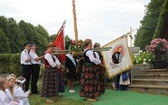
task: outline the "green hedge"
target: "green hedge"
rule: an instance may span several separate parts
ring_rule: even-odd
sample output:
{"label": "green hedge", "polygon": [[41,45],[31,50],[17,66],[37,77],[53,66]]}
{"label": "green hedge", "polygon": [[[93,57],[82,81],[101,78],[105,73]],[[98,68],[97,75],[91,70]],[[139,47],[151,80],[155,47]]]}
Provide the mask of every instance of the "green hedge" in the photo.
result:
{"label": "green hedge", "polygon": [[[2,74],[6,74],[6,73],[10,74],[13,73],[17,75],[18,76],[22,75],[21,74],[21,70],[20,57],[20,53],[16,53],[18,54],[0,54],[0,75]],[[116,79],[114,78],[109,78],[106,72],[105,74],[105,86],[107,87],[111,87],[111,83]],[[44,66],[41,66],[40,71],[40,77],[42,77],[44,69]],[[81,65],[77,65],[79,66],[79,74],[81,70]],[[67,80],[66,78],[66,74],[64,80],[66,81]]]}
{"label": "green hedge", "polygon": [[21,70],[20,57],[20,53],[16,53],[18,54],[0,54],[0,74],[2,74],[9,73],[9,74],[13,73],[17,75],[17,76],[21,75]]}

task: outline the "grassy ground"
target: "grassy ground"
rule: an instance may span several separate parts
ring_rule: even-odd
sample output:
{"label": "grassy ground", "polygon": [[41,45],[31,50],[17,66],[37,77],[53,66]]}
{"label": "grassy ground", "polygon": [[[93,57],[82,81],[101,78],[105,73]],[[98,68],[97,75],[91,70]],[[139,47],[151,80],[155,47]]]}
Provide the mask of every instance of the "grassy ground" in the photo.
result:
{"label": "grassy ground", "polygon": [[[64,97],[58,98],[53,98],[57,100],[57,102],[51,105],[168,105],[168,97],[167,95],[151,94],[146,94],[134,92],[128,91],[115,91],[111,89],[106,89],[105,95],[104,93],[101,97],[99,97],[97,102],[90,102],[90,103],[85,101],[85,98],[80,97],[79,94],[79,84],[75,85],[75,91],[77,92],[72,94],[68,92],[68,88],[66,86],[66,89],[64,93],[59,93]],[[30,105],[49,105],[45,103],[45,98],[43,98],[39,95],[30,95],[29,101],[30,99]],[[40,88],[41,83],[41,81],[38,85],[39,85]]]}

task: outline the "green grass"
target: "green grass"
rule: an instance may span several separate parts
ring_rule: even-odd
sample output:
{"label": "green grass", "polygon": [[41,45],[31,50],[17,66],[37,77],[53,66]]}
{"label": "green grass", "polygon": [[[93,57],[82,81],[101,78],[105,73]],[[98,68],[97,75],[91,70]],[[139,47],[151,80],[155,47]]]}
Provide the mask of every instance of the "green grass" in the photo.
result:
{"label": "green grass", "polygon": [[[53,98],[56,99],[56,103],[55,103],[51,105],[91,105],[93,104],[86,103],[79,100],[77,101],[78,100],[74,100],[70,98],[65,98],[61,97],[63,98]],[[29,101],[30,99],[30,105],[47,105],[49,104],[45,103],[45,98],[41,98],[40,96],[36,95],[31,95]]]}
{"label": "green grass", "polygon": [[[53,98],[57,100],[57,102],[51,105],[168,105],[168,97],[167,95],[153,94],[147,94],[134,92],[128,91],[115,91],[111,89],[106,89],[105,95],[104,93],[101,97],[99,97],[97,102],[90,102],[90,103],[85,101],[85,98],[79,96],[79,84],[75,85],[75,91],[77,92],[72,94],[68,92],[68,88],[66,86],[66,89],[64,93],[59,93],[64,97],[58,98]],[[30,105],[49,105],[45,103],[45,98],[43,98],[39,95],[30,95],[29,99],[30,103]],[[41,86],[41,79],[38,84],[39,86],[40,88]]]}
{"label": "green grass", "polygon": [[[55,97],[52,99],[56,100],[56,103],[52,104],[53,105],[93,105],[90,103],[88,103],[83,99],[83,102],[81,97],[79,97],[79,83],[76,83],[77,86],[75,86],[76,91],[77,89],[76,93],[72,94],[68,92],[68,89],[66,85],[65,90],[67,90],[63,93],[58,93],[64,97],[58,98]],[[29,98],[30,104],[31,105],[49,105],[44,101],[47,99],[40,96],[41,95],[36,95],[32,94],[32,96],[31,94]],[[41,77],[38,82],[39,91],[41,91],[42,81]]]}

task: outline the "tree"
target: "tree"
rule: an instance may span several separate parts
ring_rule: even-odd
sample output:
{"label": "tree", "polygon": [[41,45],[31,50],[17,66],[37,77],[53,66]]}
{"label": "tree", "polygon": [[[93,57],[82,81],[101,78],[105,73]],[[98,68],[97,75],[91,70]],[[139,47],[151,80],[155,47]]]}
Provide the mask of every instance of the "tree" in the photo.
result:
{"label": "tree", "polygon": [[43,52],[46,50],[48,42],[49,42],[49,35],[45,28],[43,26],[39,25],[35,27],[35,28],[37,32],[36,36],[34,37],[36,37],[35,40],[36,38],[35,42],[38,46],[38,52],[40,55],[45,53]]}
{"label": "tree", "polygon": [[21,31],[16,22],[13,18],[9,18],[7,22],[8,23],[7,28],[8,32],[7,30],[6,35],[8,37],[11,49],[11,53],[16,53],[20,52],[23,48],[23,44],[24,44],[26,39],[25,38],[22,31]]}
{"label": "tree", "polygon": [[1,27],[0,30],[0,53],[10,53],[10,47],[8,39],[5,35],[5,34],[2,29]]}
{"label": "tree", "polygon": [[18,23],[19,28],[21,29],[24,34],[25,38],[26,36],[27,42],[31,43],[32,42],[33,42],[34,37],[36,33],[34,30],[35,30],[32,24],[25,22],[22,20]]}
{"label": "tree", "polygon": [[155,32],[156,27],[158,22],[160,11],[161,13],[162,6],[165,0],[151,0],[151,1],[146,7],[146,12],[144,17],[142,21],[140,21],[141,25],[137,32],[137,34],[135,36],[135,40],[134,45],[136,46],[140,46],[141,49],[144,50],[147,44],[148,45],[152,39]]}
{"label": "tree", "polygon": [[37,32],[43,36],[48,40],[49,40],[49,34],[48,33],[44,27],[40,25],[39,24],[36,28],[35,26]]}
{"label": "tree", "polygon": [[167,31],[168,25],[168,0],[166,0],[163,6],[162,11],[160,14],[159,19],[159,23],[158,21],[156,32],[155,30],[155,35],[152,37],[155,38],[157,37],[164,38],[167,40],[168,40],[168,29]]}

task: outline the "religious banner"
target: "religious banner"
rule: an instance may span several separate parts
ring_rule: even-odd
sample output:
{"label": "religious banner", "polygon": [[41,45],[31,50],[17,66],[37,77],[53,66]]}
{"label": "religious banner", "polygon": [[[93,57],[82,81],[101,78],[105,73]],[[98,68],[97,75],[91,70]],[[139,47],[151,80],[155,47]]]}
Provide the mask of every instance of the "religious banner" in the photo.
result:
{"label": "religious banner", "polygon": [[110,47],[112,48],[108,50],[110,51],[102,51],[102,54],[104,58],[104,61],[105,65],[108,75],[110,78],[119,74],[130,69],[131,67],[132,69],[133,64],[131,58],[131,54],[128,47],[127,36],[123,36],[121,37],[120,37],[113,41],[103,46],[104,47]]}
{"label": "religious banner", "polygon": [[[58,51],[59,50],[65,50],[65,42],[64,33],[64,29],[66,21],[64,21],[62,25],[55,38],[54,41],[53,41]],[[66,58],[65,59],[65,54],[58,54],[58,56],[61,61],[61,62],[65,62]]]}

